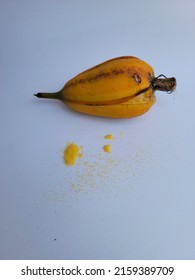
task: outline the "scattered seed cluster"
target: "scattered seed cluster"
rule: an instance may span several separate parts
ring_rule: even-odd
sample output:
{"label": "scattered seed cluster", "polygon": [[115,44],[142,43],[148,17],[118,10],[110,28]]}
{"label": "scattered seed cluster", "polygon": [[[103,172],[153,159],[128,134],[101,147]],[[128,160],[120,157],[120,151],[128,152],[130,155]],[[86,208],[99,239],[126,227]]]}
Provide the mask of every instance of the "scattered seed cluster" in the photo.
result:
{"label": "scattered seed cluster", "polygon": [[[72,166],[76,164],[77,159],[83,157],[83,153],[81,151],[81,147],[74,143],[69,143],[64,150],[64,163],[68,166]],[[103,147],[104,152],[109,153],[111,153],[111,145],[109,144],[105,144]],[[108,134],[103,137],[107,140],[113,140],[114,138],[112,134]]]}

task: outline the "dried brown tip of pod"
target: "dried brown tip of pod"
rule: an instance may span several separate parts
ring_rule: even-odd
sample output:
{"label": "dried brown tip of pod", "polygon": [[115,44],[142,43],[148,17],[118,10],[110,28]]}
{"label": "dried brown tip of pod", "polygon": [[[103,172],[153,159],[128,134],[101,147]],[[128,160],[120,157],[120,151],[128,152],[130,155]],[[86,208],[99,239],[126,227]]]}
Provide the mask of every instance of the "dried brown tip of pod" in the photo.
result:
{"label": "dried brown tip of pod", "polygon": [[151,80],[151,86],[153,90],[165,91],[169,93],[171,93],[175,90],[176,86],[177,82],[176,84],[176,79],[174,77],[168,78],[162,74],[157,77],[153,77]]}

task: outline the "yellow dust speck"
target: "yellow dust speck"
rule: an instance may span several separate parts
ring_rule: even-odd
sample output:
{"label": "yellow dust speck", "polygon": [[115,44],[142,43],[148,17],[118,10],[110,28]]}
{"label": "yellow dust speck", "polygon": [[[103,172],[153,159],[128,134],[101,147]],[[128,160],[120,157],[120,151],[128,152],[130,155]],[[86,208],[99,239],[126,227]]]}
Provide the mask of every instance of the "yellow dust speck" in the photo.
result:
{"label": "yellow dust speck", "polygon": [[108,153],[111,153],[111,146],[108,144],[103,146],[103,150]]}
{"label": "yellow dust speck", "polygon": [[108,140],[113,140],[113,135],[111,134],[107,134],[107,136],[106,134],[104,138]]}
{"label": "yellow dust speck", "polygon": [[80,152],[80,147],[74,143],[71,143],[67,145],[64,151],[64,161],[66,165],[71,166],[75,164],[78,157],[80,157],[83,155]]}

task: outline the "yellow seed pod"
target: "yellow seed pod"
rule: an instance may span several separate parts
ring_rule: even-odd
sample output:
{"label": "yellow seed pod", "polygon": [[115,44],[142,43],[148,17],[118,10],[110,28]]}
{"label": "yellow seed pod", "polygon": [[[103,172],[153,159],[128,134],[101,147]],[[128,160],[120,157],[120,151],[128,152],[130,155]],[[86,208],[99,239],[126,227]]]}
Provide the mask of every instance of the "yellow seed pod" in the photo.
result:
{"label": "yellow seed pod", "polygon": [[109,60],[85,71],[76,76],[72,79],[68,81],[60,91],[55,93],[39,93],[35,96],[42,98],[52,98],[61,100],[66,105],[73,110],[86,114],[100,116],[116,118],[129,118],[141,115],[148,111],[155,102],[156,99],[154,94],[156,90],[171,92],[176,88],[176,80],[174,77],[170,78],[166,78],[163,74],[155,78],[153,69],[149,64],[144,61],[132,56],[124,56]]}

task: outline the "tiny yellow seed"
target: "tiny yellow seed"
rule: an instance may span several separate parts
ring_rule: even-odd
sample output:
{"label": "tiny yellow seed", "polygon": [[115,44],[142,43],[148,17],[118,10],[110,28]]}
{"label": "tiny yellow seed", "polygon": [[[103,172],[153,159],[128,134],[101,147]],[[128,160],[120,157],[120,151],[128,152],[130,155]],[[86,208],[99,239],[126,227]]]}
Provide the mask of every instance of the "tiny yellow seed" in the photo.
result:
{"label": "tiny yellow seed", "polygon": [[113,140],[113,135],[111,134],[107,134],[107,136],[106,134],[104,138],[108,140]]}
{"label": "tiny yellow seed", "polygon": [[107,145],[104,145],[103,148],[105,152],[110,153],[111,153],[111,147],[108,143]]}
{"label": "tiny yellow seed", "polygon": [[64,161],[66,165],[71,166],[75,164],[77,159],[77,158],[81,156],[80,149],[81,148],[74,143],[71,143],[67,145],[64,151]]}

